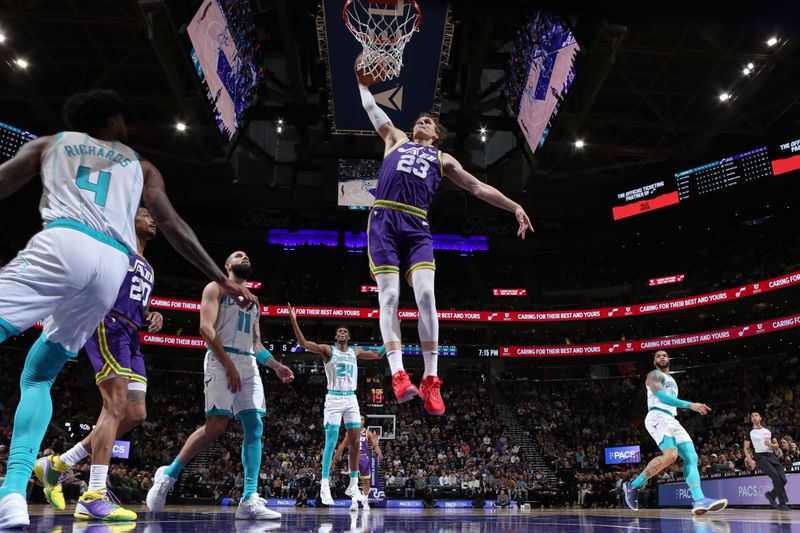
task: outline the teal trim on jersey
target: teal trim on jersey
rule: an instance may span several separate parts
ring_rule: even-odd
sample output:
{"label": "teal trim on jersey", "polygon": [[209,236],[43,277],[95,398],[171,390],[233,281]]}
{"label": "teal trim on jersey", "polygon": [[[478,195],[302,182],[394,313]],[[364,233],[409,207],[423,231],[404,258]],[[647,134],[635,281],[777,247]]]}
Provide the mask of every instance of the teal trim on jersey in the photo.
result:
{"label": "teal trim on jersey", "polygon": [[260,351],[255,355],[257,362],[263,365],[266,365],[268,360],[274,356],[266,349]]}
{"label": "teal trim on jersey", "polygon": [[237,413],[234,417],[235,419],[240,420],[242,415],[255,412],[256,413],[260,416],[262,417],[266,416],[266,410],[262,409],[252,408],[254,409],[249,409],[243,410]]}
{"label": "teal trim on jersey", "polygon": [[665,436],[664,438],[658,446],[661,451],[664,451],[668,449],[677,449],[678,447],[675,440],[673,436]]}
{"label": "teal trim on jersey", "polygon": [[20,330],[12,325],[11,323],[0,317],[0,328],[1,328],[9,333],[8,337],[15,336],[19,334]]}
{"label": "teal trim on jersey", "polygon": [[252,352],[246,352],[238,350],[232,347],[224,346],[223,345],[223,350],[224,348],[225,352],[230,354],[239,355],[251,356],[256,355]]}
{"label": "teal trim on jersey", "polygon": [[345,427],[347,430],[352,429],[356,429],[361,427],[361,426],[360,422],[355,422],[353,423],[345,423]]}
{"label": "teal trim on jersey", "polygon": [[675,397],[669,395],[664,389],[659,389],[655,395],[658,400],[667,405],[675,407],[688,409],[691,408],[692,403],[688,401],[682,400]]}
{"label": "teal trim on jersey", "polygon": [[342,391],[328,390],[328,394],[330,395],[339,396],[347,396],[354,395],[356,391]]}
{"label": "teal trim on jersey", "polygon": [[376,352],[380,357],[384,357],[386,353],[386,349],[384,345],[380,346]]}
{"label": "teal trim on jersey", "polygon": [[59,218],[51,221],[45,225],[45,229],[58,228],[66,228],[81,232],[91,237],[100,242],[108,245],[128,255],[135,252],[129,251],[125,245],[109,236],[102,233],[84,224],[74,220],[63,218]]}
{"label": "teal trim on jersey", "polygon": [[206,411],[206,417],[213,416],[219,416],[232,417],[233,415],[232,410],[213,408]]}
{"label": "teal trim on jersey", "polygon": [[658,407],[653,407],[648,410],[650,411],[658,411],[666,414],[674,418],[674,414],[669,411]]}
{"label": "teal trim on jersey", "polygon": [[339,425],[329,424],[325,424],[324,426],[324,430],[326,431],[330,430],[334,430],[338,431],[340,427]]}

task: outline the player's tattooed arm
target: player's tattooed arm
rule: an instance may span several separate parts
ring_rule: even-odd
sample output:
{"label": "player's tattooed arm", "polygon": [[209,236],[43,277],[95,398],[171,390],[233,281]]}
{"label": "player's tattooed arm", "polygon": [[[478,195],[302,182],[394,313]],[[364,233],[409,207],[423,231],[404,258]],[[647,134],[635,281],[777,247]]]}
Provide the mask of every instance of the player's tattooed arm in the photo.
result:
{"label": "player's tattooed arm", "polygon": [[664,374],[658,371],[654,370],[648,373],[646,380],[646,386],[655,394],[660,390],[664,388],[665,385]]}
{"label": "player's tattooed arm", "polygon": [[208,254],[200,243],[195,233],[177,213],[171,203],[166,193],[163,177],[156,167],[146,160],[142,160],[141,164],[143,169],[144,185],[142,196],[142,202],[149,210],[153,218],[175,250],[212,280],[220,285],[226,294],[232,298],[240,307],[247,308],[253,305],[258,305],[258,299],[246,288],[229,280]]}
{"label": "player's tattooed arm", "polygon": [[14,157],[0,165],[0,200],[10,196],[26,184],[39,173],[43,157],[55,139],[53,135],[33,140],[23,145]]}

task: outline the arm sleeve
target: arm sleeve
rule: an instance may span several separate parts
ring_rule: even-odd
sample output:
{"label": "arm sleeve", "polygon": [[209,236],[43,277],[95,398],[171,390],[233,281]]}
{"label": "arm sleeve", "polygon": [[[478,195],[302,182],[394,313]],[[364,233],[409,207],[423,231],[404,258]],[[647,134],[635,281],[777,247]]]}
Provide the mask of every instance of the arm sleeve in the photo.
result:
{"label": "arm sleeve", "polygon": [[359,89],[361,97],[362,105],[366,112],[376,131],[385,125],[391,123],[391,121],[384,111],[377,105],[373,96],[367,87],[359,84]]}
{"label": "arm sleeve", "polygon": [[688,401],[682,400],[671,396],[663,389],[656,391],[655,396],[662,402],[667,405],[680,408],[684,408],[686,409],[691,408],[692,403]]}

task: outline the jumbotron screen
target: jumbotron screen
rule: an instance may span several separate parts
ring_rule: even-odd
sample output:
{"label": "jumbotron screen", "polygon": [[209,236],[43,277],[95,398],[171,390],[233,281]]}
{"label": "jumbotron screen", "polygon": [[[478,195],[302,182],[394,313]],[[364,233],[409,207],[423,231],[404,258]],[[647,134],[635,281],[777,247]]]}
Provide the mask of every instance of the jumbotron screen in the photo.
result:
{"label": "jumbotron screen", "polygon": [[544,11],[536,11],[529,22],[520,30],[515,41],[515,49],[511,54],[506,81],[506,94],[532,153],[543,145],[551,129],[555,118],[574,80],[576,55],[580,52],[580,48],[568,24],[560,16]]}
{"label": "jumbotron screen", "polygon": [[382,161],[367,159],[338,159],[338,173],[337,206],[352,209],[368,209],[374,204],[378,181],[378,175]]}
{"label": "jumbotron screen", "polygon": [[738,153],[732,154],[710,162],[684,169],[675,170],[673,175],[651,181],[642,186],[618,194],[612,212],[614,221],[645,213],[732,188],[745,183],[749,183],[800,170],[800,139],[788,139],[778,143],[760,146]]}
{"label": "jumbotron screen", "polygon": [[219,129],[229,140],[233,138],[242,125],[244,112],[254,103],[262,74],[256,65],[252,37],[246,28],[252,26],[252,15],[249,2],[242,0],[204,0],[186,29],[192,44],[191,57],[199,77],[206,87],[207,97],[213,107],[215,120]]}

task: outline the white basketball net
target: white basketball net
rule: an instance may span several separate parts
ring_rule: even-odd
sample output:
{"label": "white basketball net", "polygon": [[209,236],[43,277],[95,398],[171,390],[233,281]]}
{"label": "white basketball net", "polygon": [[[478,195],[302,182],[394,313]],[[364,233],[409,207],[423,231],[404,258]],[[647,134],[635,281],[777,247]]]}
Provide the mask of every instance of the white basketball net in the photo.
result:
{"label": "white basketball net", "polygon": [[403,63],[402,59],[404,48],[418,28],[420,21],[420,12],[415,0],[396,0],[396,2],[384,2],[364,0],[351,0],[345,5],[344,16],[347,27],[357,40],[363,45],[363,55],[356,68],[365,74],[382,81],[399,76]]}

